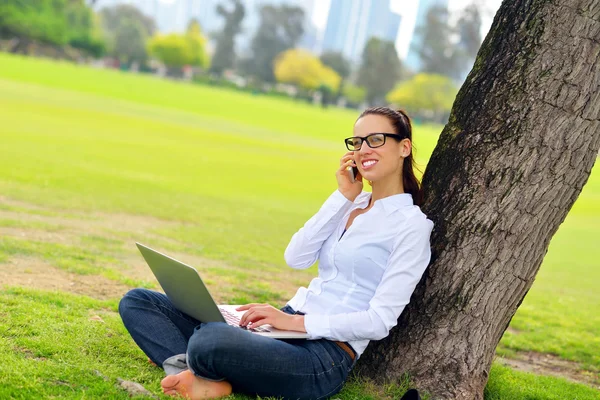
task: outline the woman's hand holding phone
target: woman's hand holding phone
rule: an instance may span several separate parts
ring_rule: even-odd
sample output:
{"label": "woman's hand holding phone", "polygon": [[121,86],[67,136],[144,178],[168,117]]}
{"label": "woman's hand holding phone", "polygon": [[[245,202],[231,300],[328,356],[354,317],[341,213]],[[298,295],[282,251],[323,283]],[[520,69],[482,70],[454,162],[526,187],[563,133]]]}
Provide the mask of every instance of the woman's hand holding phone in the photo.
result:
{"label": "woman's hand holding phone", "polygon": [[357,196],[362,192],[363,186],[362,177],[357,168],[355,169],[356,173],[353,181],[352,176],[353,172],[348,168],[356,167],[354,160],[354,152],[350,151],[343,156],[340,161],[340,168],[336,171],[336,175],[339,191],[347,198],[351,201],[354,201]]}

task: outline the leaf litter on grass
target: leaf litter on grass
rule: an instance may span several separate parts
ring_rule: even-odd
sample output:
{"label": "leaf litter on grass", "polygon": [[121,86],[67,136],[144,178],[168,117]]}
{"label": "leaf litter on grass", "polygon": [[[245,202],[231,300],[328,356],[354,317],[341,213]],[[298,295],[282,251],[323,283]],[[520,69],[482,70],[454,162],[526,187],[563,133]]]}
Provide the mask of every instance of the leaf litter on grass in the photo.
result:
{"label": "leaf litter on grass", "polygon": [[[113,296],[119,297],[129,288],[137,286],[160,288],[147,265],[135,247],[134,242],[140,241],[165,252],[171,256],[198,269],[217,301],[252,301],[265,300],[268,296],[281,303],[293,295],[298,286],[298,278],[291,282],[286,269],[264,271],[259,269],[253,270],[229,264],[225,261],[209,259],[195,254],[194,245],[154,233],[160,229],[188,225],[180,221],[168,221],[149,216],[75,211],[64,212],[0,196],[0,234],[16,254],[0,259],[0,271],[12,271],[2,283],[51,290],[60,290],[101,298]],[[300,273],[307,284],[312,274],[305,272]],[[19,221],[19,225],[12,222],[4,227],[1,221]],[[85,288],[89,285],[97,285],[98,290]]]}
{"label": "leaf litter on grass", "polygon": [[562,359],[554,355],[535,352],[531,351],[519,352],[513,353],[511,358],[501,357],[496,357],[497,361],[514,369],[539,375],[554,376],[564,378],[574,382],[585,384],[594,388],[600,390],[600,376],[596,373],[584,370],[580,363]]}

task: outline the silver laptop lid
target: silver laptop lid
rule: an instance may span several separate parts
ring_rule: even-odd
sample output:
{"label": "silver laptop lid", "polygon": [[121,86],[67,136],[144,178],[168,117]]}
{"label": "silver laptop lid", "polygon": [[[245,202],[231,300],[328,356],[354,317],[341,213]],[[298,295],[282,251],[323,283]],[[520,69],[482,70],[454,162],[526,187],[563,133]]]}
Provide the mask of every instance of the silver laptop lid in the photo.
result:
{"label": "silver laptop lid", "polygon": [[194,268],[165,255],[139,243],[135,243],[157,279],[168,298],[173,303],[176,308],[185,313],[202,322],[226,322],[218,308],[214,300],[197,272]]}

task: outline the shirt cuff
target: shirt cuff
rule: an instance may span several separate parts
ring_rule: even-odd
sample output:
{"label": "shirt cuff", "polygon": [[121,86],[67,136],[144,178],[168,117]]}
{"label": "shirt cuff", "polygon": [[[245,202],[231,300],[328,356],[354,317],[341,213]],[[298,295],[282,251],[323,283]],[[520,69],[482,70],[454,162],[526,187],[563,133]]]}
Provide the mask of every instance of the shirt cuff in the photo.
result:
{"label": "shirt cuff", "polygon": [[341,209],[350,207],[354,203],[348,199],[337,189],[329,197],[325,202],[323,206],[330,209],[335,213],[341,210]]}
{"label": "shirt cuff", "polygon": [[331,334],[329,316],[327,315],[316,315],[308,314],[304,316],[304,327],[310,339],[331,338]]}

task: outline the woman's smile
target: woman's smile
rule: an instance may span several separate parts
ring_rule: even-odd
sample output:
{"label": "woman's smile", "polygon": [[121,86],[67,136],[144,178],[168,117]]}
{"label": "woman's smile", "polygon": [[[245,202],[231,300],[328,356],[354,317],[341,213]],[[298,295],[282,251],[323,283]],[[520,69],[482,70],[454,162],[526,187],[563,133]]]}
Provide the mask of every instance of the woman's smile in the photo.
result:
{"label": "woman's smile", "polygon": [[376,164],[378,163],[378,160],[370,159],[366,159],[361,161],[363,162],[361,163],[364,170],[367,170],[371,168]]}

